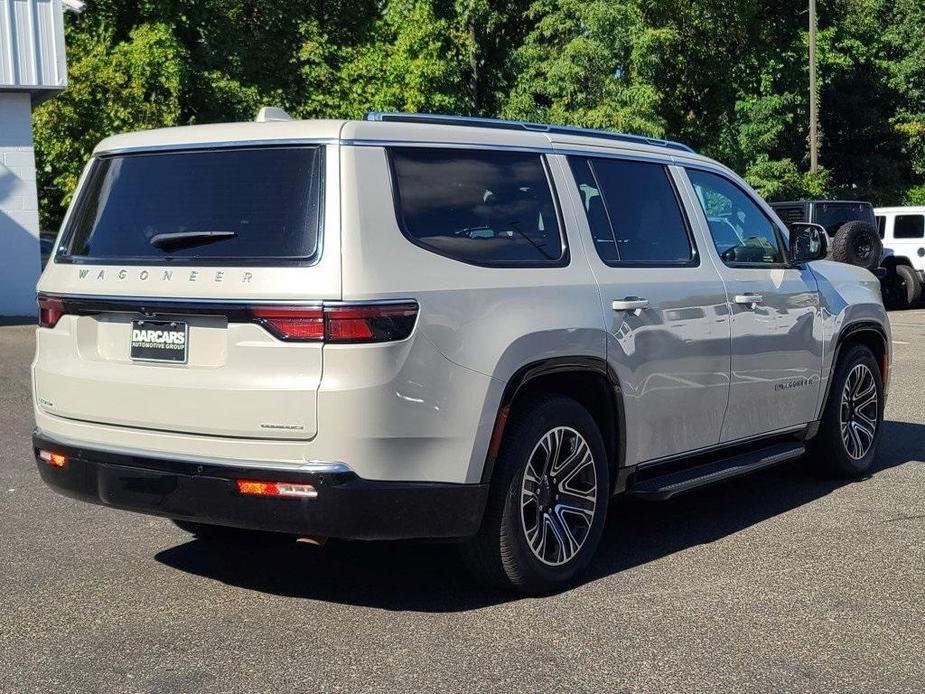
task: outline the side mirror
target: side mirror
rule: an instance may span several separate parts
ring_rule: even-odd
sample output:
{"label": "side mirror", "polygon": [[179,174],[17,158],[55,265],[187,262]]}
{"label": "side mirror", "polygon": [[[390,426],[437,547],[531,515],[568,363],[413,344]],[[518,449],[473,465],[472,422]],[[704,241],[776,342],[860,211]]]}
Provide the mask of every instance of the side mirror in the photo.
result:
{"label": "side mirror", "polygon": [[795,222],[790,225],[789,244],[789,251],[790,261],[795,264],[800,264],[825,258],[828,251],[828,240],[825,228],[818,224],[805,222]]}

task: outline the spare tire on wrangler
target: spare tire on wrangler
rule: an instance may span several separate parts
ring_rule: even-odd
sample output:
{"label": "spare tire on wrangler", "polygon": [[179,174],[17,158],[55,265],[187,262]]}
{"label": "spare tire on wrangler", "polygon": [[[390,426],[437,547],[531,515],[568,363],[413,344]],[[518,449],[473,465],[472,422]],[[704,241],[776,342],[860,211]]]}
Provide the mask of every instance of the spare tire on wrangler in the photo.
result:
{"label": "spare tire on wrangler", "polygon": [[879,266],[882,252],[882,243],[875,229],[868,223],[861,221],[850,221],[840,227],[834,237],[832,245],[832,258],[837,261],[859,266],[872,271]]}

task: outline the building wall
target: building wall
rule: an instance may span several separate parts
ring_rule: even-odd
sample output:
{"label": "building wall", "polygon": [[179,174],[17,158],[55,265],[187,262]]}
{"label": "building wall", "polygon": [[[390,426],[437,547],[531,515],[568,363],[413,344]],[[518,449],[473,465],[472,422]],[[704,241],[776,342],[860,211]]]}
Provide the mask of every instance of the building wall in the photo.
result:
{"label": "building wall", "polygon": [[40,272],[39,223],[35,165],[32,132],[30,95],[26,93],[8,93],[0,91],[0,316],[31,316],[36,315],[35,288]]}

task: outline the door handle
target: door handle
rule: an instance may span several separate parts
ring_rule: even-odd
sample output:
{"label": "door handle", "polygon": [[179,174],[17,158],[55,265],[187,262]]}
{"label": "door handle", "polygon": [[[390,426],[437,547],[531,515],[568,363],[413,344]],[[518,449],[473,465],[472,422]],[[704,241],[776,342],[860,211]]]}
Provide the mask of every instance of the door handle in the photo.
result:
{"label": "door handle", "polygon": [[734,303],[742,305],[746,305],[751,308],[755,308],[759,304],[763,302],[763,296],[760,294],[749,292],[743,294],[734,296]]}
{"label": "door handle", "polygon": [[635,296],[630,296],[620,300],[612,300],[612,309],[615,311],[627,311],[631,312],[636,316],[640,315],[643,310],[649,307],[649,302],[647,299]]}

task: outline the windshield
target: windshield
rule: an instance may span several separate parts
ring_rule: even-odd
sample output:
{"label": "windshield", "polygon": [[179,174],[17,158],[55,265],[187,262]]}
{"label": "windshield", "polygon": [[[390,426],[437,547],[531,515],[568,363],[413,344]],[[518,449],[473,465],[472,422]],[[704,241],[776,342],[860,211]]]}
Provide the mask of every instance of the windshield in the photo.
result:
{"label": "windshield", "polygon": [[261,148],[140,154],[105,157],[95,162],[82,189],[69,227],[66,257],[121,261],[233,262],[260,259],[309,259],[316,253],[320,225],[322,154],[320,147],[265,147]]}

